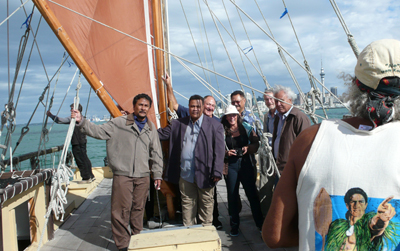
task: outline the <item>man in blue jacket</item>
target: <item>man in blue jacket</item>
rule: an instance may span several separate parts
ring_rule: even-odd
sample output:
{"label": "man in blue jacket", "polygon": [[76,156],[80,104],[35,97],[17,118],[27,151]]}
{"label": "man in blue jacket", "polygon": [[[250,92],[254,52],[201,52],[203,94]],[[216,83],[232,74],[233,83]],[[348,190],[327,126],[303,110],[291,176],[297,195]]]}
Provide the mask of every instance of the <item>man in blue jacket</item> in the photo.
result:
{"label": "man in blue jacket", "polygon": [[198,95],[193,95],[189,100],[189,112],[190,116],[175,120],[168,126],[162,129],[158,129],[160,140],[169,140],[169,159],[168,164],[164,173],[164,179],[172,183],[179,184],[182,201],[182,209],[183,225],[189,226],[194,224],[197,213],[199,214],[199,218],[203,225],[211,225],[213,218],[213,205],[214,189],[216,184],[222,177],[223,165],[223,161],[225,153],[224,146],[224,130],[222,124],[216,120],[203,115],[204,99]]}

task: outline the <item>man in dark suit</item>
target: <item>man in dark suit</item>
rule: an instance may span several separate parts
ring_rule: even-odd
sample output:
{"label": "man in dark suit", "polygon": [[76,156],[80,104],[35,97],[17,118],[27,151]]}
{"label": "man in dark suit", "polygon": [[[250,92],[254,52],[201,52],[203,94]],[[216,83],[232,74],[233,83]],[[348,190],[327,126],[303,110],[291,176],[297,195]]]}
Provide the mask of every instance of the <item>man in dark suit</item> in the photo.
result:
{"label": "man in dark suit", "polygon": [[158,129],[160,140],[169,140],[169,160],[164,175],[164,179],[172,183],[179,184],[182,201],[182,209],[183,225],[189,226],[194,224],[197,212],[203,225],[212,225],[213,215],[213,203],[214,189],[216,184],[222,177],[223,161],[225,153],[224,146],[224,130],[222,124],[214,119],[203,115],[204,99],[198,95],[193,95],[189,100],[189,112],[190,116],[175,120],[168,126],[162,129]]}

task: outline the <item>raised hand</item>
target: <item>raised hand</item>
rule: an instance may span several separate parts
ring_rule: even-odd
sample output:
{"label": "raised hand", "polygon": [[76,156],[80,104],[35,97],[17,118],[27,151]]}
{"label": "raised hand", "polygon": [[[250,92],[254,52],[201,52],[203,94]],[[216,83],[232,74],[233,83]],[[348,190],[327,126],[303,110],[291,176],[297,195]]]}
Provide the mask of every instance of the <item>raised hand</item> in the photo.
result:
{"label": "raised hand", "polygon": [[377,213],[371,220],[370,225],[370,227],[374,236],[378,236],[382,235],[384,231],[389,224],[389,221],[393,218],[396,213],[395,208],[389,203],[393,198],[393,196],[391,196],[387,198],[378,206]]}

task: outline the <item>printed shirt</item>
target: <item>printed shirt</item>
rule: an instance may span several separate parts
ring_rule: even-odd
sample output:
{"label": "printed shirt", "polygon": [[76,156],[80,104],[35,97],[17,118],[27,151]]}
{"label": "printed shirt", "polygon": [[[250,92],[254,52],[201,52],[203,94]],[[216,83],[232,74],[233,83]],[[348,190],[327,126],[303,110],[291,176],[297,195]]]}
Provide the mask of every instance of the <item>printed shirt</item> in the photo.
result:
{"label": "printed shirt", "polygon": [[258,135],[256,124],[255,126],[255,122],[258,121],[260,126],[261,126],[261,130],[263,130],[263,124],[261,122],[259,118],[252,114],[249,110],[245,109],[244,110],[241,114],[241,116],[244,122],[246,122],[252,126],[255,130]]}
{"label": "printed shirt", "polygon": [[194,124],[190,118],[190,120],[186,130],[182,144],[181,161],[181,172],[180,174],[182,179],[186,180],[187,182],[194,183],[195,170],[194,159],[194,152],[198,137],[199,133],[200,133],[201,127],[203,120],[203,113],[198,120]]}
{"label": "printed shirt", "polygon": [[[399,180],[400,174],[400,155],[396,153],[400,152],[400,122],[391,122],[370,131],[360,130],[341,120],[324,120],[320,126],[298,179],[296,191],[298,204],[299,234],[299,250],[340,250],[345,247],[350,250],[400,250],[400,184]],[[389,221],[382,234],[378,235],[374,230],[381,227],[374,228],[371,219],[378,215],[378,208],[385,200],[387,209],[391,205],[395,213]],[[351,222],[353,212],[357,212],[360,219]]]}

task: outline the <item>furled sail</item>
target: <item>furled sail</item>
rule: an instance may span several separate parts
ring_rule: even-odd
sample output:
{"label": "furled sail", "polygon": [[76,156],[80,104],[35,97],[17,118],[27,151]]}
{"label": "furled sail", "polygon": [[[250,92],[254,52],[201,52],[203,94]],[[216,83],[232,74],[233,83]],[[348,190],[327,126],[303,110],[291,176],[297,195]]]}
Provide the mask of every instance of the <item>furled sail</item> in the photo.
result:
{"label": "furled sail", "polygon": [[148,116],[155,124],[159,125],[154,114],[158,114],[157,90],[153,52],[151,47],[130,37],[134,37],[152,44],[152,12],[149,0],[120,0],[116,1],[106,0],[35,0],[45,2],[61,25],[58,29],[63,29],[67,34],[93,72],[109,94],[125,111],[133,112],[132,101],[134,96],[140,93],[145,93],[152,97],[153,103]]}

